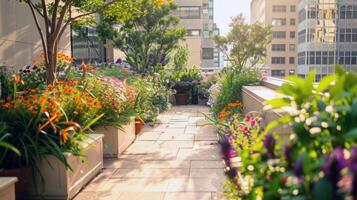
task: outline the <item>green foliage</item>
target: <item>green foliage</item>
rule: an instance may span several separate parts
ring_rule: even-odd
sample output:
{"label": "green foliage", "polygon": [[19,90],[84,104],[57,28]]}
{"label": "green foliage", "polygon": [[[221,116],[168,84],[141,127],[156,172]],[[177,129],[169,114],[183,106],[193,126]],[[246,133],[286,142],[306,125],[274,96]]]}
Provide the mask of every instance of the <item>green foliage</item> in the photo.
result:
{"label": "green foliage", "polygon": [[[178,28],[179,19],[171,13],[176,9],[176,5],[166,3],[158,7],[156,1],[150,0],[143,0],[141,6],[137,9],[146,14],[140,18],[136,18],[121,24],[119,30],[108,31],[108,27],[116,28],[106,25],[100,25],[98,28],[99,35],[104,39],[108,39],[113,40],[114,47],[119,49],[124,52],[127,62],[134,67],[139,73],[143,73],[151,67],[159,65],[166,65],[167,61],[167,55],[178,46],[179,41],[182,40],[186,33],[183,28]],[[117,23],[117,21],[111,18],[107,18],[101,22],[112,24]],[[115,32],[111,34],[107,34],[110,32]]]}
{"label": "green foliage", "polygon": [[[290,108],[290,112],[277,121],[273,121],[253,142],[251,148],[236,149],[241,161],[239,169],[239,179],[232,181],[235,187],[230,187],[229,195],[236,195],[236,199],[347,199],[355,197],[356,185],[346,181],[356,178],[357,148],[356,149],[357,138],[355,137],[357,128],[357,75],[351,72],[347,73],[337,66],[335,74],[323,78],[319,84],[314,84],[315,72],[311,72],[306,79],[295,77],[288,77],[289,82],[285,83],[279,91],[283,96],[265,103],[276,109]],[[290,125],[293,132],[287,140],[279,140],[279,134],[273,132],[274,128],[283,124]]]}
{"label": "green foliage", "polygon": [[265,27],[261,24],[257,23],[251,24],[247,24],[242,14],[234,18],[230,26],[231,30],[227,36],[215,36],[215,40],[218,47],[225,56],[231,63],[231,67],[236,68],[239,72],[245,67],[251,68],[263,61],[266,55],[266,46],[270,43],[271,39],[271,31],[270,27]]}
{"label": "green foliage", "polygon": [[228,104],[233,103],[237,101],[242,101],[242,90],[243,86],[254,85],[258,85],[260,80],[259,77],[259,72],[255,70],[246,70],[241,72],[233,71],[226,73],[221,74],[221,79],[217,82],[219,89],[218,94],[215,94],[215,100],[212,105],[211,109],[216,117]]}

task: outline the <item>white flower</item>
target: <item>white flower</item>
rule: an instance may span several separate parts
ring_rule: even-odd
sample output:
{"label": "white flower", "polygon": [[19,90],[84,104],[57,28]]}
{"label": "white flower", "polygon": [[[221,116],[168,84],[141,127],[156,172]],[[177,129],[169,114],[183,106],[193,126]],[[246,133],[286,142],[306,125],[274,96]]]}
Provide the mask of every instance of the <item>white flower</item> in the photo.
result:
{"label": "white flower", "polygon": [[312,118],[307,118],[305,122],[306,125],[309,126],[312,124]]}
{"label": "white flower", "polygon": [[304,122],[305,120],[306,119],[304,114],[300,114],[299,117],[301,122]]}
{"label": "white flower", "polygon": [[328,126],[330,125],[326,122],[322,122],[321,125],[321,127],[326,128],[330,127]]}
{"label": "white flower", "polygon": [[333,110],[333,106],[330,105],[326,107],[325,110],[327,112],[332,113],[334,109]]}
{"label": "white flower", "polygon": [[246,168],[250,171],[253,171],[254,170],[254,166],[250,165]]}
{"label": "white flower", "polygon": [[297,196],[299,194],[299,190],[298,189],[294,189],[292,193],[293,195]]}
{"label": "white flower", "polygon": [[296,123],[300,123],[301,122],[299,117],[295,117],[295,119],[294,119]]}
{"label": "white flower", "polygon": [[294,140],[296,138],[296,134],[291,134],[289,138],[290,140]]}
{"label": "white flower", "polygon": [[321,133],[321,131],[322,131],[320,127],[316,127],[312,128],[309,130],[310,134],[314,135],[315,134]]}
{"label": "white flower", "polygon": [[341,131],[342,129],[343,128],[339,125],[337,125],[336,130]]}

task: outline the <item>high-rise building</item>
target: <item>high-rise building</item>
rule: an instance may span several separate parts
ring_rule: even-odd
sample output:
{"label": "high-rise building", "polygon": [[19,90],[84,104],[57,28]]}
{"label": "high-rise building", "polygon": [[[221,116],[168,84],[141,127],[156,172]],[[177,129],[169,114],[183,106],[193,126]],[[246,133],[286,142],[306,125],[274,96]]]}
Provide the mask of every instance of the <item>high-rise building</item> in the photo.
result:
{"label": "high-rise building", "polygon": [[297,8],[298,0],[251,0],[251,23],[259,22],[266,26],[271,26],[272,30],[272,42],[267,47],[267,57],[263,68],[266,69],[269,76],[276,77],[283,77],[289,75],[295,74],[297,63],[297,21],[298,15]]}
{"label": "high-rise building", "polygon": [[324,76],[335,72],[335,65],[338,64],[345,66],[347,71],[357,71],[357,0],[300,0],[298,7],[299,14],[298,35],[298,61],[297,74],[300,76],[305,77],[310,71],[315,70],[317,71],[317,81]]}
{"label": "high-rise building", "polygon": [[219,53],[215,48],[215,44],[213,38],[215,33],[219,32],[218,28],[214,25],[214,7],[213,0],[175,0],[174,2],[178,7],[174,14],[180,17],[180,24],[184,26],[187,31],[187,35],[185,38],[185,45],[190,51],[190,58],[188,64],[189,66],[196,65],[200,67],[202,71],[214,71],[219,70],[220,63],[219,58]]}

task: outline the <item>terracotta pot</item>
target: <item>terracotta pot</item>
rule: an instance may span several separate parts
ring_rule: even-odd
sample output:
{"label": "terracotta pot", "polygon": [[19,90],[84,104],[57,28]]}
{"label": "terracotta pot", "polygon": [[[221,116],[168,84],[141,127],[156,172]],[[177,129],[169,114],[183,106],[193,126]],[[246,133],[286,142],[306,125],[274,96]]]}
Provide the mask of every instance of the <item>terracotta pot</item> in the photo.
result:
{"label": "terracotta pot", "polygon": [[137,119],[135,119],[135,134],[138,135],[141,131],[143,124],[141,120]]}
{"label": "terracotta pot", "polygon": [[16,182],[15,187],[16,195],[17,199],[23,199],[24,197],[24,195],[31,184],[32,182],[32,175],[31,168],[28,167],[26,168],[10,169],[0,170],[0,177],[16,177],[18,180],[18,182]]}
{"label": "terracotta pot", "polygon": [[187,105],[188,103],[189,94],[185,93],[177,93],[176,95],[175,93],[176,105]]}

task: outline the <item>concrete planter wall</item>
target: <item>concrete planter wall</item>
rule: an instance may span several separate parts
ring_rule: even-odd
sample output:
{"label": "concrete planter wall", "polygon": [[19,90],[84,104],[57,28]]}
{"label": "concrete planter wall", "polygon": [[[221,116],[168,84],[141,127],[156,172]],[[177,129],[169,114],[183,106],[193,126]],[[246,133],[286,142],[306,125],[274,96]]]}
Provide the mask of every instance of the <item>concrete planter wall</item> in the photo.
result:
{"label": "concrete planter wall", "polygon": [[123,152],[134,142],[135,138],[135,121],[133,118],[129,123],[124,126],[120,127],[122,128],[118,128],[111,126],[106,126],[100,127],[96,129],[96,133],[103,134],[104,136],[104,157],[115,158],[116,158]]}
{"label": "concrete planter wall", "polygon": [[0,199],[3,200],[15,200],[15,183],[17,182],[17,178],[13,177],[1,177],[0,180]]}
{"label": "concrete planter wall", "polygon": [[47,156],[40,165],[40,169],[44,182],[43,186],[39,188],[40,194],[37,193],[34,186],[32,186],[26,199],[72,199],[90,180],[96,176],[103,167],[103,135],[97,134],[93,134],[83,142],[84,151],[83,152],[84,160],[76,156],[70,154],[66,154],[67,160],[73,171],[67,170],[60,161],[53,156]]}

